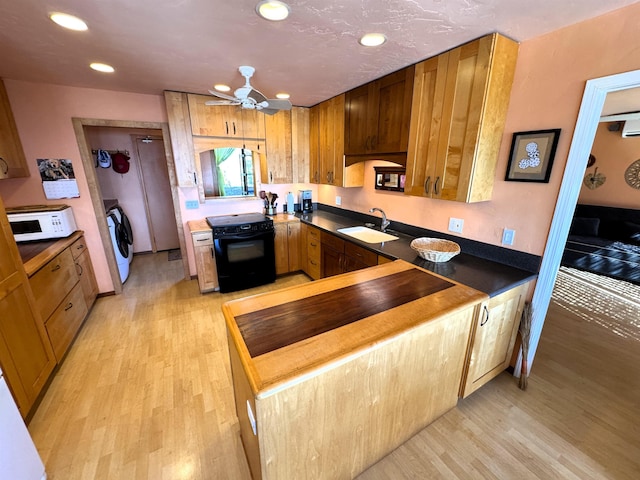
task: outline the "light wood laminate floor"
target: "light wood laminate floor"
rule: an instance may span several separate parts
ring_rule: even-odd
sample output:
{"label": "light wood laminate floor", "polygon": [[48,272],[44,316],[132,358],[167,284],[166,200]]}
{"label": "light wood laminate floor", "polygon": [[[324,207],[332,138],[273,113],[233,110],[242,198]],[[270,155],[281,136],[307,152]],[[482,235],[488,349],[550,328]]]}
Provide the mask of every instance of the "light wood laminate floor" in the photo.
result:
{"label": "light wood laminate floor", "polygon": [[[226,300],[309,280],[301,274],[284,277],[272,285],[230,294],[199,294],[196,281],[184,281],[181,261],[167,261],[167,253],[137,256],[122,295],[98,299],[80,334],[50,386],[29,427],[51,480],[96,479],[157,479],[184,480],[250,478],[239,437],[233,402],[224,321],[219,307]],[[520,391],[513,376],[502,374],[364,473],[359,480],[396,479],[516,478],[640,479],[640,344],[632,337],[622,337],[595,323],[587,323],[564,305],[552,303],[527,392]]]}

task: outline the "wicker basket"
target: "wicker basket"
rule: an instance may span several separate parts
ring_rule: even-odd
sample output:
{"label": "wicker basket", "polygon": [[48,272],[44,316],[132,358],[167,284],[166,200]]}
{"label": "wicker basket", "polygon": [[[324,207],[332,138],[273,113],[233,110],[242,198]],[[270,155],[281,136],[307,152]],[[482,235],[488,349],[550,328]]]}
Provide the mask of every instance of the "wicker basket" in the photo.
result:
{"label": "wicker basket", "polygon": [[421,237],[413,240],[410,245],[418,254],[423,259],[433,262],[446,262],[456,255],[460,253],[460,246],[456,243],[451,241],[435,238]]}

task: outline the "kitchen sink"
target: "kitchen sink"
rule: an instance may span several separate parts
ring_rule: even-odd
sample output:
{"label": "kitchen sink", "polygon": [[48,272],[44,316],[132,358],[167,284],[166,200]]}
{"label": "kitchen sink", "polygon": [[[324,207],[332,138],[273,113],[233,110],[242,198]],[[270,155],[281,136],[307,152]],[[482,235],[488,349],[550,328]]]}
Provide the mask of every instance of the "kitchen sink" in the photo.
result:
{"label": "kitchen sink", "polygon": [[357,226],[353,227],[343,228],[337,230],[338,232],[352,237],[358,240],[368,243],[380,243],[390,241],[397,240],[399,237],[363,226]]}

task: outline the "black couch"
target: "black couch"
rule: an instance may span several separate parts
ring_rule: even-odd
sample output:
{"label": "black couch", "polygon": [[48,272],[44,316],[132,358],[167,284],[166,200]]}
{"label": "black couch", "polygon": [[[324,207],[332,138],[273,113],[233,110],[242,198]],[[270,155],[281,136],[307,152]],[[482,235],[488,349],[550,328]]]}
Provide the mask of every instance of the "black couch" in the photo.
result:
{"label": "black couch", "polygon": [[575,211],[567,243],[563,254],[562,265],[627,281],[636,284],[640,284],[640,210],[578,204]]}

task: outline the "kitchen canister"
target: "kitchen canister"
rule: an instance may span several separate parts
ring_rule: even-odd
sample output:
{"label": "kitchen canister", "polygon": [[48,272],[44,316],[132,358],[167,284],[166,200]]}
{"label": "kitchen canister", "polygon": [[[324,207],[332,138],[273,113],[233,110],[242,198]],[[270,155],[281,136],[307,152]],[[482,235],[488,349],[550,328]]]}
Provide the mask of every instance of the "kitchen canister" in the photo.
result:
{"label": "kitchen canister", "polygon": [[294,204],[295,202],[294,197],[292,192],[288,192],[287,197],[287,213],[290,214],[294,214]]}

